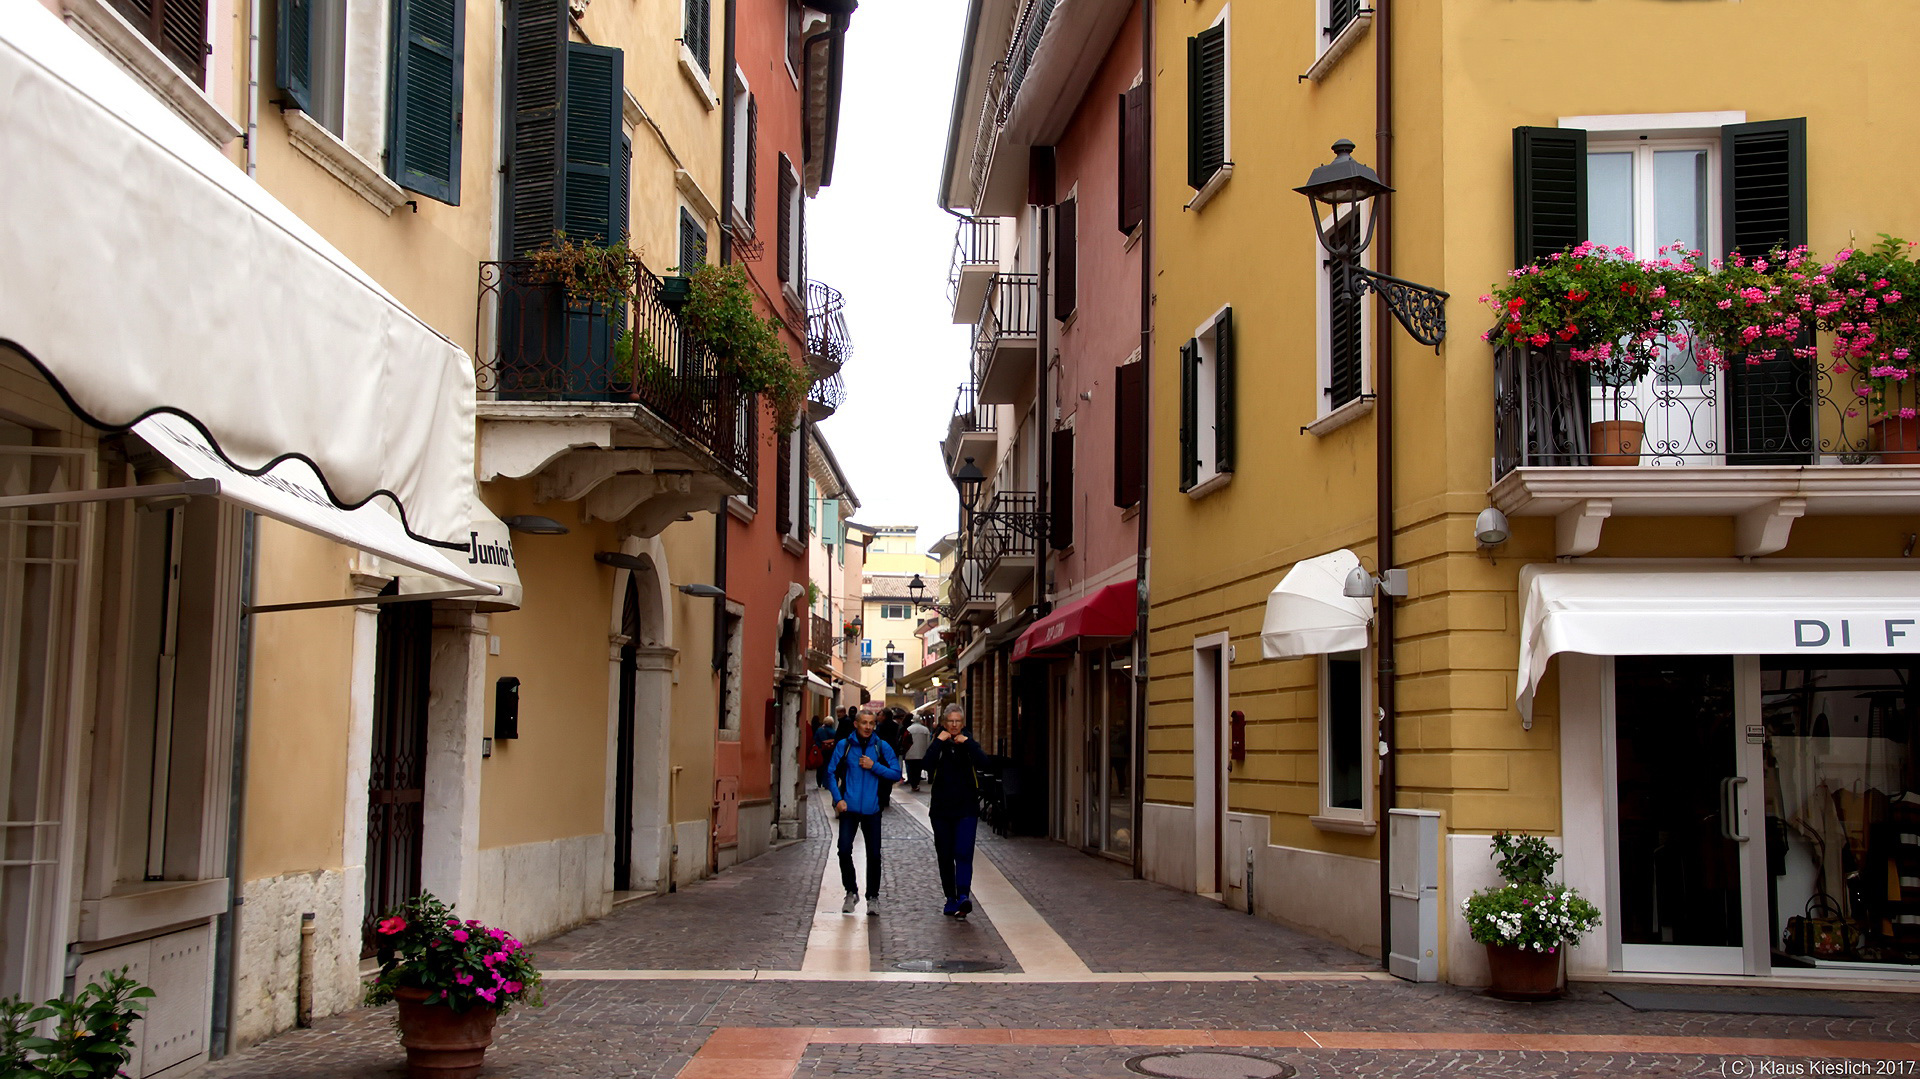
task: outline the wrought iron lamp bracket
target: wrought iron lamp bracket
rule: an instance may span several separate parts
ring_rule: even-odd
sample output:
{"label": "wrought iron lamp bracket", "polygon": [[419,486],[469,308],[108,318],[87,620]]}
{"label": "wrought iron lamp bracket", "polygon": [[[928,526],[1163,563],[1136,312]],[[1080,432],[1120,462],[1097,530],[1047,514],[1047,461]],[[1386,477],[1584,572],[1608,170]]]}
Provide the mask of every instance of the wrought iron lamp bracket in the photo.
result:
{"label": "wrought iron lamp bracket", "polygon": [[1385,297],[1389,310],[1404,329],[1418,342],[1436,349],[1446,337],[1447,327],[1444,303],[1450,297],[1448,292],[1375,271],[1351,262],[1342,262],[1336,286],[1342,296],[1351,296],[1357,292],[1370,291]]}

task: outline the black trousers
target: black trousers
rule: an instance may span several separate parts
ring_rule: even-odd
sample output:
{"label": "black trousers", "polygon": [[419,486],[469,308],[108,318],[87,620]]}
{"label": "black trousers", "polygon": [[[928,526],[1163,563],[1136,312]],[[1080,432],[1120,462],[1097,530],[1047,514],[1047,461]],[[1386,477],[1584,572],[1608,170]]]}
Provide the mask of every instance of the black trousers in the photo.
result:
{"label": "black trousers", "polygon": [[839,817],[838,854],[842,880],[846,892],[855,893],[859,891],[852,850],[856,829],[865,835],[867,896],[870,900],[877,896],[881,874],[881,813],[861,814],[849,811]]}
{"label": "black trousers", "polygon": [[922,782],[923,777],[927,772],[922,759],[910,758],[905,760],[907,780],[911,787],[918,788]]}

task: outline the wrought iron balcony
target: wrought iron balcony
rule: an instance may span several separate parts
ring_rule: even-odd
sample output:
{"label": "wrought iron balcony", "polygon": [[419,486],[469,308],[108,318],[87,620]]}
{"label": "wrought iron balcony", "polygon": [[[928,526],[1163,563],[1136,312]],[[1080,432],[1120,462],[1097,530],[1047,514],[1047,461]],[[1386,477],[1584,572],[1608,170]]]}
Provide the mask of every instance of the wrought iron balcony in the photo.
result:
{"label": "wrought iron balcony", "polygon": [[957,561],[947,583],[948,600],[953,612],[951,620],[958,622],[989,623],[993,620],[997,605],[995,593],[986,584],[987,563],[983,558],[969,555]]}
{"label": "wrought iron balcony", "polygon": [[949,272],[948,293],[954,324],[972,323],[981,307],[985,291],[999,267],[998,241],[999,219],[967,217],[958,221]]}
{"label": "wrought iron balcony", "polygon": [[833,415],[844,402],[846,393],[843,377],[837,373],[815,381],[809,390],[807,398],[807,409],[809,418],[818,423]]}
{"label": "wrought iron balcony", "polygon": [[973,362],[974,379],[980,402],[991,404],[1018,403],[1018,394],[1031,372],[1037,349],[1038,278],[1036,274],[996,274],[990,281],[976,321]]}
{"label": "wrought iron balcony", "polygon": [[838,290],[818,281],[807,282],[807,337],[806,348],[808,364],[816,374],[824,377],[837,373],[851,357],[852,343],[845,317],[844,297]]}
{"label": "wrought iron balcony", "polygon": [[1902,446],[1911,446],[1919,420],[1894,416],[1872,423],[1865,376],[1857,371],[1837,375],[1829,365],[1808,359],[1701,372],[1690,350],[1671,350],[1645,379],[1633,385],[1610,388],[1589,378],[1589,371],[1557,351],[1505,348],[1495,352],[1495,479],[1523,467],[1590,464],[1619,452],[1613,445],[1592,445],[1592,424],[1613,419],[1644,426],[1638,464],[1644,467],[1901,463]]}
{"label": "wrought iron balcony", "polygon": [[839,639],[834,633],[827,619],[821,615],[813,614],[810,618],[810,634],[807,650],[807,656],[810,666],[817,670],[831,670],[833,663],[833,650]]}
{"label": "wrought iron balcony", "polygon": [[985,587],[997,592],[1010,591],[1034,571],[1036,557],[1048,531],[1048,515],[1039,509],[1038,493],[1030,491],[1001,491],[994,494],[985,508],[972,516],[974,553],[982,559],[986,570],[983,580]]}
{"label": "wrought iron balcony", "polygon": [[950,475],[958,470],[969,456],[978,462],[990,461],[996,441],[997,409],[995,405],[980,403],[977,385],[970,381],[959,386],[947,436],[944,442],[944,456]]}
{"label": "wrought iron balcony", "polygon": [[1013,25],[1007,54],[990,68],[987,76],[982,107],[976,128],[969,169],[972,190],[982,191],[991,168],[999,133],[1014,105],[1059,0],[1023,0]]}
{"label": "wrought iron balcony", "polygon": [[688,338],[675,313],[659,301],[661,281],[635,260],[635,288],[617,305],[575,302],[560,283],[527,260],[480,263],[478,317],[483,346],[476,361],[477,389],[500,400],[627,403],[650,415],[740,479],[755,476],[757,409],[754,396],[739,389],[735,380],[720,374],[713,354]]}

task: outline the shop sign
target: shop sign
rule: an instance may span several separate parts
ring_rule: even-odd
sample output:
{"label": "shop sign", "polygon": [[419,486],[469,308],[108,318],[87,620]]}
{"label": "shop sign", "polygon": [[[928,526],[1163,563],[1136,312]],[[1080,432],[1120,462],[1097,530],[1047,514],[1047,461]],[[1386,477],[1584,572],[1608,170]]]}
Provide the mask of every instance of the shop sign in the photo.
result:
{"label": "shop sign", "polygon": [[1920,652],[1920,618],[1797,618],[1792,621],[1793,646],[1798,650],[1836,651],[1850,649],[1875,652]]}

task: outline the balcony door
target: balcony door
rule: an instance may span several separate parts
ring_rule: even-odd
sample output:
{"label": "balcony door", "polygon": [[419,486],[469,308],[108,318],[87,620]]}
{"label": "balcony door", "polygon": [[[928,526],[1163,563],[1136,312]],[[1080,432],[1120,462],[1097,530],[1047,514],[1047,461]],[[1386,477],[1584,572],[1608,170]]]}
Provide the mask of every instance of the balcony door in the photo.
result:
{"label": "balcony door", "polygon": [[[1677,243],[1711,257],[1719,251],[1718,139],[1602,141],[1590,138],[1588,155],[1589,235],[1595,244],[1631,250],[1639,259],[1658,259],[1662,248]],[[1702,373],[1689,349],[1664,348],[1652,371],[1633,385],[1612,387],[1597,384],[1592,387],[1592,419],[1640,420],[1646,426],[1640,462],[1655,466],[1711,464],[1724,460],[1727,450],[1722,434],[1722,375],[1711,369]]]}

